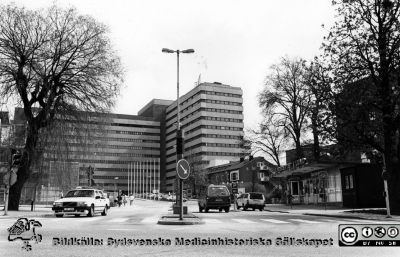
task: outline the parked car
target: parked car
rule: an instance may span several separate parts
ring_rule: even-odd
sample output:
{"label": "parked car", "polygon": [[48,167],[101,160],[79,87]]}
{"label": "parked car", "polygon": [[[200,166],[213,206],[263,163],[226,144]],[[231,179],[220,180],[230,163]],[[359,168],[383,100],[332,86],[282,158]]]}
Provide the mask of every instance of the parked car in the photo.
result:
{"label": "parked car", "polygon": [[264,209],[265,203],[265,198],[263,194],[258,192],[249,192],[251,193],[246,193],[242,194],[237,198],[236,203],[238,209],[242,208],[245,210],[249,209],[247,208],[252,208],[253,210],[258,209],[261,211]]}
{"label": "parked car", "polygon": [[225,212],[229,212],[230,206],[230,193],[228,189],[225,185],[214,185],[212,184],[208,186],[208,187],[200,189],[200,192],[198,200],[199,212],[202,212],[204,209],[206,213],[207,212],[211,209],[217,209],[220,211],[225,210]]}
{"label": "parked car", "polygon": [[104,216],[107,215],[108,210],[110,207],[110,202],[106,195],[101,190],[90,188],[85,188],[79,187],[74,190],[69,191],[62,199],[56,200],[53,204],[52,210],[54,211],[56,217],[62,217],[65,215],[76,215],[74,216],[86,215],[92,218],[96,213],[100,213]]}

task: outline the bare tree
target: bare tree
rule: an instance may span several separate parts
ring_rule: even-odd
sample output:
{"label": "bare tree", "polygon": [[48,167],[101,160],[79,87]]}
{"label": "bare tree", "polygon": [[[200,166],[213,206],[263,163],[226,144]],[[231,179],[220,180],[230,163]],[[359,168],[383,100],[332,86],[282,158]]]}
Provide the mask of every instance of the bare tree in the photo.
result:
{"label": "bare tree", "polygon": [[336,133],[336,121],[331,108],[335,105],[335,101],[333,89],[333,79],[329,66],[319,58],[317,56],[314,60],[306,65],[306,85],[311,99],[309,111],[308,115],[311,122],[310,125],[313,136],[313,153],[315,161],[320,159],[320,145],[329,142],[335,142],[337,138]]}
{"label": "bare tree", "polygon": [[303,152],[301,147],[302,139],[302,133],[307,127],[307,113],[309,112],[311,99],[305,83],[305,61],[301,59],[291,59],[287,57],[283,57],[279,63],[271,66],[270,71],[266,79],[266,86],[259,96],[259,104],[262,109],[267,120],[272,118],[276,121],[276,125],[283,128],[293,141],[295,145],[297,158],[303,158]]}
{"label": "bare tree", "polygon": [[185,153],[185,159],[189,162],[191,171],[190,172],[189,178],[187,179],[185,183],[187,183],[192,189],[192,193],[197,196],[198,189],[199,189],[204,186],[208,185],[209,181],[208,176],[205,170],[206,166],[207,166],[202,159],[201,156],[196,155],[190,150],[191,151]]}
{"label": "bare tree", "polygon": [[[400,211],[400,114],[399,110],[400,102],[400,2],[388,0],[343,0],[333,2],[336,8],[337,20],[330,32],[323,46],[333,68],[336,82],[336,91],[341,92],[347,92],[347,103],[356,103],[369,108],[362,113],[362,108],[355,108],[360,115],[354,116],[353,127],[356,136],[354,138],[358,141],[375,149],[384,155],[386,166],[389,176],[389,187],[391,206],[395,211]],[[366,119],[367,114],[374,116]]]}
{"label": "bare tree", "polygon": [[285,144],[287,136],[285,136],[285,131],[281,127],[277,126],[273,123],[271,119],[264,122],[266,123],[260,124],[259,130],[250,129],[247,134],[248,134],[248,139],[251,143],[253,151],[257,152],[261,152],[269,156],[278,167],[281,166],[280,161],[280,155],[282,154]]}
{"label": "bare tree", "polygon": [[110,42],[107,36],[107,28],[90,17],[79,15],[75,9],[63,9],[53,6],[45,10],[32,11],[12,5],[0,6],[0,98],[11,99],[16,98],[23,108],[27,123],[26,139],[23,151],[22,164],[19,168],[17,181],[10,189],[10,210],[18,210],[18,206],[22,187],[31,174],[31,166],[38,142],[40,133],[42,129],[52,124],[55,119],[67,119],[72,116],[79,117],[79,111],[87,111],[106,112],[113,104],[118,93],[122,80],[122,71],[119,59],[112,50]]}

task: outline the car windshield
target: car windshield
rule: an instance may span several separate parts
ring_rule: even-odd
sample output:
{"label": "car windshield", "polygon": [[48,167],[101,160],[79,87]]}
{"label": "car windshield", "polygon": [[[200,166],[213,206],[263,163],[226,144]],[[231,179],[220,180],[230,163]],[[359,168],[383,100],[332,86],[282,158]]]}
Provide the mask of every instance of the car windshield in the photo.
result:
{"label": "car windshield", "polygon": [[229,194],[229,192],[227,188],[225,187],[209,187],[208,190],[208,195],[211,196],[228,196]]}
{"label": "car windshield", "polygon": [[263,198],[261,193],[250,193],[250,199],[261,199],[262,201]]}
{"label": "car windshield", "polygon": [[65,197],[94,197],[94,191],[92,190],[72,190],[74,191],[69,191],[66,195]]}

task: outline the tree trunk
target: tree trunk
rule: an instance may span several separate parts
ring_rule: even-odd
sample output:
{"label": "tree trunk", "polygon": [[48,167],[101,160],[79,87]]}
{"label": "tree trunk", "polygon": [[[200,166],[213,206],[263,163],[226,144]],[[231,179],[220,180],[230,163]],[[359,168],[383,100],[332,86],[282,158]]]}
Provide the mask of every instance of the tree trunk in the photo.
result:
{"label": "tree trunk", "polygon": [[388,185],[389,197],[391,214],[393,214],[400,215],[400,177],[399,173],[400,165],[398,164],[395,166],[393,166],[393,170],[388,181]]}
{"label": "tree trunk", "polygon": [[304,157],[303,150],[301,146],[300,139],[300,132],[299,132],[297,137],[295,141],[296,149],[296,159],[300,159]]}
{"label": "tree trunk", "polygon": [[27,173],[21,170],[23,169],[19,169],[17,175],[17,179],[16,183],[12,186],[11,187],[9,193],[9,201],[8,210],[13,210],[18,211],[19,209],[19,204],[21,196],[22,189],[24,185],[27,180],[27,178],[24,178],[20,175],[23,173]]}
{"label": "tree trunk", "polygon": [[313,142],[313,156],[316,161],[319,161],[320,155],[319,136],[319,134],[317,126],[317,113],[318,112],[314,111],[312,113],[312,124]]}
{"label": "tree trunk", "polygon": [[38,137],[38,131],[33,129],[28,129],[28,133],[26,141],[25,148],[22,154],[21,163],[17,173],[17,179],[16,183],[12,186],[10,188],[9,201],[9,205],[8,210],[14,210],[19,211],[19,204],[21,196],[22,189],[24,185],[29,178],[31,174],[31,169],[30,169],[32,162],[32,155],[33,157]]}

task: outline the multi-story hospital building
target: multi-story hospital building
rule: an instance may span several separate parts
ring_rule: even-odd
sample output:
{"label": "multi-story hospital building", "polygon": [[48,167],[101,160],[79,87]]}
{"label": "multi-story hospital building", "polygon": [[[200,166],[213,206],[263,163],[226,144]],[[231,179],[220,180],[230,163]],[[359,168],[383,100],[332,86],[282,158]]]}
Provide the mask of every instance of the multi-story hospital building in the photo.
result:
{"label": "multi-story hospital building", "polygon": [[[59,159],[54,152],[44,150],[43,166],[48,178],[42,185],[55,188],[69,180],[69,186],[86,185],[93,182],[96,186],[108,191],[120,190],[134,192],[150,192],[154,190],[164,192],[174,192],[175,181],[177,110],[176,101],[153,99],[135,115],[115,114],[107,114],[107,119],[99,120],[94,118],[87,123],[88,128],[93,123],[101,123],[102,131],[101,135],[94,136],[84,145],[74,138],[74,134],[68,134],[71,140],[68,157]],[[243,101],[241,88],[215,83],[201,83],[180,98],[180,117],[181,127],[184,131],[184,157],[195,167],[207,168],[206,167],[239,160],[243,153],[241,146],[241,140],[243,136]],[[89,169],[93,170],[92,181],[88,182],[88,173]],[[22,118],[16,114],[13,122],[21,123]]]}

